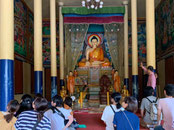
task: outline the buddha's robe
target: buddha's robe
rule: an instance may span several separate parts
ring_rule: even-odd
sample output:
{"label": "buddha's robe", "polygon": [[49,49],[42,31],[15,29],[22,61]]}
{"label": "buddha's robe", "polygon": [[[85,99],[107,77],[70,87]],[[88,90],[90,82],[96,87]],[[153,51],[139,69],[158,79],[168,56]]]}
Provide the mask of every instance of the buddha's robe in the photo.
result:
{"label": "buddha's robe", "polygon": [[104,61],[104,56],[103,49],[101,48],[95,48],[94,50],[89,53],[89,60],[90,62],[99,61]]}
{"label": "buddha's robe", "polygon": [[[104,58],[104,53],[102,48],[100,47],[98,48],[96,48],[90,52],[89,53],[89,61],[91,65],[95,65],[110,66],[111,65],[108,59],[106,58]],[[86,66],[86,60],[84,59],[82,59],[81,63],[80,61],[78,65],[80,66],[78,67],[82,67]]]}
{"label": "buddha's robe", "polygon": [[115,76],[114,79],[114,88],[116,92],[120,92],[120,77],[119,76]]}
{"label": "buddha's robe", "polygon": [[74,76],[68,76],[67,88],[70,94],[73,94],[75,90],[75,80]]}

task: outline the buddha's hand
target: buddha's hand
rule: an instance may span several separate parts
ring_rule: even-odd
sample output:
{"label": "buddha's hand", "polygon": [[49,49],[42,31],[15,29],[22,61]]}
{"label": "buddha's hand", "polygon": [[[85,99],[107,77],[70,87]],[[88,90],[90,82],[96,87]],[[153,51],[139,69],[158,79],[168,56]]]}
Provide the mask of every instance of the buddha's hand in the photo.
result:
{"label": "buddha's hand", "polygon": [[86,63],[86,66],[90,66],[90,62],[88,60]]}

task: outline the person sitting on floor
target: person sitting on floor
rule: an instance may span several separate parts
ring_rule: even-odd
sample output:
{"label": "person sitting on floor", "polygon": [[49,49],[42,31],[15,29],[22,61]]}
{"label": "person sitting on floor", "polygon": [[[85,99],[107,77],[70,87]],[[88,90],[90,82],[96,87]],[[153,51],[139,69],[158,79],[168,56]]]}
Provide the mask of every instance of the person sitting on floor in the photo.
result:
{"label": "person sitting on floor", "polygon": [[124,110],[121,106],[120,102],[121,98],[121,94],[117,92],[113,93],[111,96],[111,100],[112,104],[110,106],[106,106],[103,112],[101,119],[102,120],[105,122],[106,126],[106,130],[114,130],[113,124],[113,120],[115,112],[117,112],[121,110]]}
{"label": "person sitting on floor", "polygon": [[68,116],[65,117],[66,120],[69,120],[63,129],[64,130],[72,130],[75,128],[69,127],[72,123],[73,121],[73,114],[71,106],[72,108],[72,99],[70,97],[66,97],[63,104],[65,109],[68,111],[67,114]]}
{"label": "person sitting on floor", "polygon": [[24,111],[33,110],[32,103],[33,99],[30,95],[26,94],[24,94],[21,99],[20,107],[18,111],[16,112],[15,116],[18,117],[20,113],[22,113]]}
{"label": "person sitting on floor", "polygon": [[41,98],[40,97],[36,98],[33,102],[33,106],[34,110],[26,111],[22,112],[19,116],[15,124],[15,126],[16,130],[43,130],[41,129],[46,130],[51,130],[51,123],[49,119],[45,116],[44,117],[44,112],[47,110],[48,106],[48,102],[45,98]]}
{"label": "person sitting on floor", "polygon": [[14,117],[14,115],[19,108],[20,106],[17,100],[12,100],[8,103],[7,108],[7,112],[0,112],[0,130],[15,130],[15,129],[14,125],[17,119]]}
{"label": "person sitting on floor", "polygon": [[[51,103],[52,107],[52,108],[45,112],[44,115],[48,118],[50,119],[51,123],[51,130],[61,130],[65,127],[64,122],[64,118],[62,117],[61,116],[62,113],[65,117],[67,117],[71,116],[68,109],[67,111],[66,109],[62,107],[63,103],[63,100],[61,96],[57,95],[55,95],[52,99]],[[69,124],[71,124],[70,122]]]}
{"label": "person sitting on floor", "polygon": [[153,102],[157,104],[158,104],[158,100],[154,95],[153,97],[154,93],[154,89],[150,86],[147,86],[144,91],[145,96],[146,97],[142,99],[141,105],[140,107],[142,120],[141,122],[141,126],[146,127],[148,126],[146,125],[153,125],[156,123],[151,119],[150,115],[151,109],[151,103]]}
{"label": "person sitting on floor", "polygon": [[[165,98],[163,98],[159,100],[158,109],[158,124],[159,126],[155,127],[155,129],[153,130],[174,130],[174,84],[169,84],[165,86],[164,91]],[[163,115],[163,119],[164,123],[163,126],[160,126],[161,123],[160,117],[161,119],[161,112]]]}
{"label": "person sitting on floor", "polygon": [[115,126],[117,130],[139,130],[139,120],[138,116],[135,115],[134,112],[135,114],[138,108],[138,103],[136,98],[132,97],[125,97],[122,103],[122,107],[126,110],[124,111],[116,112],[114,116],[114,121],[113,119],[114,128]]}

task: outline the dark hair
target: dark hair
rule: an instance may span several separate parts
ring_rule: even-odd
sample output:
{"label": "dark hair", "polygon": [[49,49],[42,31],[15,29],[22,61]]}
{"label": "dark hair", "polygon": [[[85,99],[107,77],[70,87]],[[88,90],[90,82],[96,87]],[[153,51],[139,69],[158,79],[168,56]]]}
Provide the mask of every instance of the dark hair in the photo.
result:
{"label": "dark hair", "polygon": [[151,86],[147,86],[144,90],[144,95],[145,97],[152,96],[154,94],[154,90]]}
{"label": "dark hair", "polygon": [[91,39],[91,43],[92,41],[92,40],[96,39],[98,41],[97,37],[95,36],[94,35]]}
{"label": "dark hair", "polygon": [[33,102],[35,106],[35,110],[38,112],[37,119],[39,122],[42,120],[44,113],[47,109],[48,107],[48,101],[44,98],[39,97],[37,98],[33,101]]}
{"label": "dark hair", "polygon": [[57,95],[56,95],[52,98],[52,102],[55,103],[56,103],[56,107],[61,107],[63,103],[63,100],[61,96]]}
{"label": "dark hair", "polygon": [[174,84],[167,84],[164,89],[166,91],[166,95],[169,96],[174,96]]}
{"label": "dark hair", "polygon": [[118,72],[118,70],[113,71],[116,72]]}
{"label": "dark hair", "polygon": [[119,109],[121,108],[120,99],[121,101],[121,94],[117,92],[113,93],[112,92],[111,98],[114,99],[115,103],[116,101],[116,108]]}
{"label": "dark hair", "polygon": [[72,99],[70,97],[66,97],[64,101],[64,104],[69,105],[67,106],[72,107]]}
{"label": "dark hair", "polygon": [[18,111],[18,110],[20,106],[17,100],[11,100],[8,104],[8,106],[7,104],[9,114],[4,115],[4,117],[7,123],[9,123],[12,119],[14,115],[15,112]]}
{"label": "dark hair", "polygon": [[33,109],[32,106],[32,102],[33,100],[31,96],[27,94],[26,94],[22,96],[21,101],[23,102],[20,103],[20,107],[16,114],[16,116],[17,116],[24,111],[32,110]]}
{"label": "dark hair", "polygon": [[128,105],[125,109],[130,112],[136,113],[136,112],[138,108],[138,103],[136,98],[131,96],[127,97],[125,97],[124,101],[127,105],[128,103]]}
{"label": "dark hair", "polygon": [[148,68],[147,69],[153,72],[154,72],[154,70],[153,66],[148,66]]}

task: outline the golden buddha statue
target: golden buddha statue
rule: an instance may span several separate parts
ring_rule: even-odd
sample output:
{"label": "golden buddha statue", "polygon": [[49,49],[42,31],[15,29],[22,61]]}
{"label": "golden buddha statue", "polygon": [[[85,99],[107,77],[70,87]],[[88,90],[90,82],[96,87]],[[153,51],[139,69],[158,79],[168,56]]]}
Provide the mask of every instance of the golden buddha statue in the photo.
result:
{"label": "golden buddha statue", "polygon": [[86,67],[95,66],[93,67],[98,66],[110,66],[111,64],[107,58],[104,58],[104,54],[103,50],[101,46],[99,46],[100,44],[99,39],[95,36],[94,36],[90,39],[91,47],[92,48],[87,49],[86,52],[86,60],[85,58],[80,61],[78,65],[80,66],[78,67]]}
{"label": "golden buddha statue", "polygon": [[122,90],[121,93],[123,98],[129,96],[129,92],[126,87],[126,85],[124,85]]}
{"label": "golden buddha statue", "polygon": [[60,94],[63,99],[64,100],[66,96],[67,93],[64,86],[62,86],[62,91],[61,89]]}

